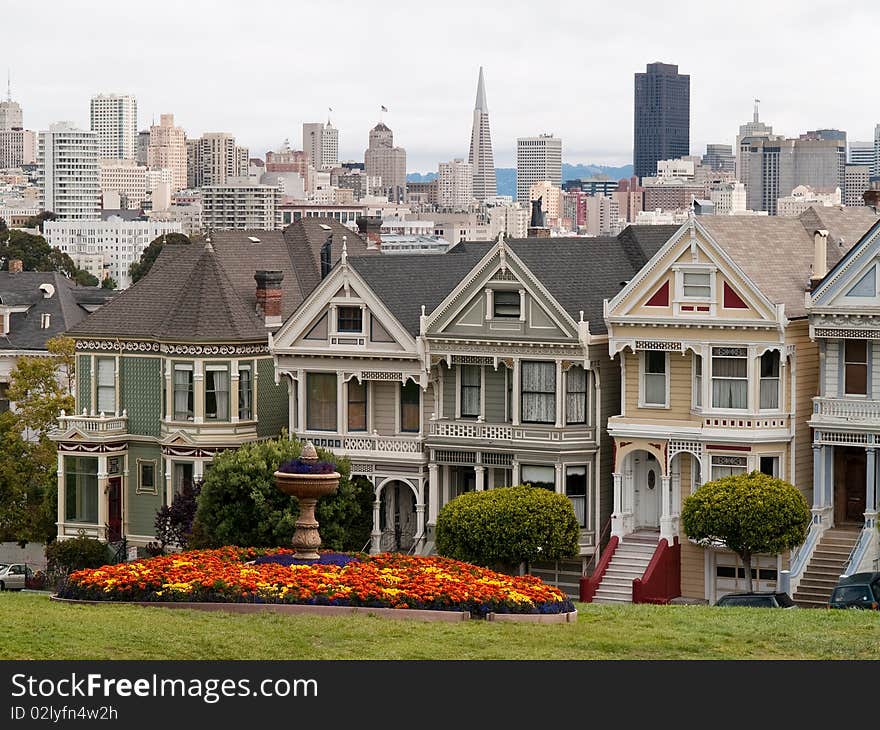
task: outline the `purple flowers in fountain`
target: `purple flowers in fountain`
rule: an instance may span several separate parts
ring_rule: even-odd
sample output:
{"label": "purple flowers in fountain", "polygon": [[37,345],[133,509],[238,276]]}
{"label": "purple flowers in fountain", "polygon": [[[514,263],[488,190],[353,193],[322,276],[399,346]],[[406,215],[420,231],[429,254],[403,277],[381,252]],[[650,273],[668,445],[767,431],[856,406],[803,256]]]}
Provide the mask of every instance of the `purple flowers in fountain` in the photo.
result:
{"label": "purple flowers in fountain", "polygon": [[253,562],[256,564],[274,563],[287,566],[294,565],[308,565],[315,564],[344,566],[351,562],[359,562],[357,555],[335,552],[320,552],[318,559],[307,559],[297,558],[293,555],[287,553],[273,554],[257,557]]}
{"label": "purple flowers in fountain", "polygon": [[336,466],[333,462],[325,461],[310,462],[300,458],[296,458],[283,463],[278,468],[279,472],[295,474],[333,474],[336,470]]}

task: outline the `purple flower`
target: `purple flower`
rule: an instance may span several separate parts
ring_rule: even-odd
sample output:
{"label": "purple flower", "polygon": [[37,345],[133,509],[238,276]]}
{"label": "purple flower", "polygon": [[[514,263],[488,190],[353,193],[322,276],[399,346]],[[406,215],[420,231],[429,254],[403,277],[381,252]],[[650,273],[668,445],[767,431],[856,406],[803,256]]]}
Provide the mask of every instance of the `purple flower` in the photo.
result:
{"label": "purple flower", "polygon": [[303,459],[296,458],[283,463],[278,467],[278,471],[285,473],[298,474],[333,474],[336,470],[336,465],[332,462],[326,461],[310,462],[301,460]]}
{"label": "purple flower", "polygon": [[268,555],[256,558],[253,562],[256,564],[274,563],[287,566],[294,565],[303,565],[320,564],[344,566],[352,562],[358,562],[358,557],[349,554],[332,552],[319,553],[319,558],[315,560],[301,559],[294,558],[292,554],[286,554]]}

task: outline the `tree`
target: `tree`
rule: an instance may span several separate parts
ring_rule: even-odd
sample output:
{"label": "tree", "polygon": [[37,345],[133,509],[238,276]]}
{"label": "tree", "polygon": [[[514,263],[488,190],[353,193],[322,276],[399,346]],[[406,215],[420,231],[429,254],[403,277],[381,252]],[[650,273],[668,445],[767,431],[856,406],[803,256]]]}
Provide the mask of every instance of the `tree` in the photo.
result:
{"label": "tree", "polygon": [[82,269],[77,269],[77,270],[73,278],[79,286],[97,287],[100,281],[94,275],[87,271]]}
{"label": "tree", "polygon": [[139,261],[131,264],[129,271],[133,283],[144,277],[152,267],[165,244],[174,245],[191,243],[190,238],[183,234],[177,233],[169,233],[158,237],[151,242],[144,250]]}
{"label": "tree", "polygon": [[739,556],[744,566],[748,592],[753,590],[752,573],[752,557],[757,554],[777,554],[793,548],[803,543],[811,518],[811,512],[806,500],[796,487],[780,479],[753,470],[750,474],[731,475],[705,484],[685,499],[681,515],[682,525],[689,538],[706,545],[723,544]]}
{"label": "tree", "polygon": [[77,268],[69,256],[58,249],[50,247],[43,235],[34,235],[21,230],[9,229],[0,234],[0,259],[4,270],[8,270],[9,260],[18,259],[22,261],[22,268],[26,271],[58,271],[68,276],[75,274]]}
{"label": "tree", "polygon": [[118,284],[114,278],[110,276],[106,276],[101,282],[101,287],[105,289],[109,289],[113,290],[118,288]]}
{"label": "tree", "polygon": [[24,227],[31,228],[38,228],[41,233],[43,232],[45,222],[57,219],[58,215],[51,211],[41,211],[38,215],[28,218]]}
{"label": "tree", "polygon": [[577,555],[579,530],[577,519],[571,502],[566,496],[538,487],[521,485],[463,494],[444,505],[437,518],[436,533],[437,550],[441,555],[510,572],[522,563],[537,561],[552,561]]}
{"label": "tree", "polygon": [[[215,457],[202,485],[189,547],[215,547],[230,545],[266,547],[290,546],[299,509],[296,499],[280,492],[275,485],[274,473],[281,463],[299,456],[302,445],[300,441],[283,437],[246,444],[237,449],[225,451]],[[334,462],[342,476],[336,493],[319,499],[316,512],[324,547],[336,550],[357,551],[362,549],[369,537],[372,524],[373,487],[364,478],[349,479],[350,465],[346,459],[336,458],[332,453],[319,449],[320,459]]]}

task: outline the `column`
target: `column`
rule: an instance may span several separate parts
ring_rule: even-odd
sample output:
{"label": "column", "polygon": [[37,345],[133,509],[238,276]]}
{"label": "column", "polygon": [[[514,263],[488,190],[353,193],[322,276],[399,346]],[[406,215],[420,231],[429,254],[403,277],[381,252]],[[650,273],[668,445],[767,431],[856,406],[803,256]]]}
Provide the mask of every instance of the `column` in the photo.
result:
{"label": "column", "polygon": [[[520,394],[521,388],[521,384],[520,362],[519,358],[514,358],[513,363],[513,378],[511,394],[512,401],[511,417],[512,415],[512,424],[516,426],[520,425],[520,412],[521,398]],[[515,479],[514,484],[519,483]]]}
{"label": "column", "polygon": [[428,484],[428,507],[427,524],[431,526],[435,525],[439,509],[439,465],[435,464],[429,464],[428,469],[429,473]]}
{"label": "column", "polygon": [[[813,503],[812,508],[814,515],[814,522],[818,511],[824,507],[825,495],[823,448],[820,444],[812,443],[813,459]],[[820,514],[817,521],[821,522]]]}
{"label": "column", "polygon": [[661,504],[660,535],[661,539],[666,539],[671,546],[677,531],[676,519],[672,513],[672,496],[671,483],[672,481],[670,476],[661,476]]}
{"label": "column", "polygon": [[[170,457],[163,457],[165,477],[165,504],[170,507],[173,499],[174,487],[172,479],[173,479],[173,463]],[[195,479],[195,472],[193,475],[193,479]]]}
{"label": "column", "polygon": [[233,360],[230,364],[230,378],[229,407],[230,423],[237,423],[239,420],[239,377],[238,360]]}
{"label": "column", "polygon": [[165,361],[165,370],[164,374],[165,380],[165,421],[171,421],[174,413],[174,401],[173,372],[172,361],[169,359]]}
{"label": "column", "polygon": [[119,416],[122,410],[121,405],[121,389],[120,385],[121,359],[118,355],[114,359],[114,415]]}
{"label": "column", "polygon": [[622,537],[625,533],[622,515],[622,504],[623,476],[621,473],[612,473],[613,485],[613,509],[611,523],[611,532],[612,536]]}
{"label": "column", "polygon": [[555,479],[554,483],[556,492],[563,495],[565,492],[563,465],[564,464],[558,463],[554,465],[555,475]]}
{"label": "column", "polygon": [[380,552],[381,548],[380,512],[381,503],[379,497],[379,493],[377,489],[373,505],[373,528],[371,534],[371,547],[370,552],[373,554]]}
{"label": "column", "polygon": [[473,468],[475,469],[476,483],[476,491],[484,491],[485,487],[485,474],[486,468],[481,465],[477,465]]}
{"label": "column", "polygon": [[866,483],[866,521],[876,519],[876,449],[872,447],[866,450]]}
{"label": "column", "polygon": [[420,543],[424,540],[426,530],[425,521],[425,508],[426,496],[425,492],[426,484],[424,477],[418,478],[418,498],[415,506],[416,512],[416,532],[414,538],[419,549],[421,547]]}
{"label": "column", "polygon": [[193,424],[200,424],[204,422],[205,404],[204,381],[204,364],[202,360],[196,359],[193,364],[193,387],[194,391],[193,395],[194,413]]}
{"label": "column", "polygon": [[297,407],[298,411],[297,422],[297,432],[301,434],[307,429],[306,408],[306,389],[307,373],[302,371],[297,382]]}
{"label": "column", "polygon": [[64,469],[64,457],[60,450],[57,454],[57,513],[58,535],[63,534],[62,526],[66,518],[65,506],[66,502],[65,492]]}
{"label": "column", "polygon": [[512,486],[515,486],[521,484],[521,479],[520,464],[515,458],[512,462]]}
{"label": "column", "polygon": [[520,316],[519,318],[521,322],[526,322],[525,299],[525,289],[519,289],[518,291],[520,299]]}
{"label": "column", "polygon": [[97,519],[98,527],[98,539],[107,539],[106,528],[109,515],[107,490],[108,486],[107,455],[98,455],[97,479],[98,499],[98,515]]}
{"label": "column", "polygon": [[556,428],[562,428],[565,421],[564,406],[565,408],[565,400],[564,396],[565,390],[563,380],[562,362],[557,360],[556,365]]}
{"label": "column", "polygon": [[346,405],[347,386],[341,374],[337,373],[337,432],[340,436],[344,436],[347,432]]}
{"label": "column", "polygon": [[829,445],[823,447],[823,454],[825,481],[825,494],[824,507],[829,517],[829,523],[833,521],[834,469],[834,447]]}

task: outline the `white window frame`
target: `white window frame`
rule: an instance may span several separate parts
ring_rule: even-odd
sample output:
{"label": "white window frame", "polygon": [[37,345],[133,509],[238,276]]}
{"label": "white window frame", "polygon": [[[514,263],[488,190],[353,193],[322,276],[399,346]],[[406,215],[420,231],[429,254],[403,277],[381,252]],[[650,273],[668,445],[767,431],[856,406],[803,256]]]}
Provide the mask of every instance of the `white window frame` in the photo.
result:
{"label": "white window frame", "polygon": [[661,352],[645,350],[639,352],[639,392],[638,405],[640,408],[671,409],[670,398],[670,352],[662,352],[665,358],[665,403],[661,404],[650,403],[645,400],[646,392],[645,380],[646,370],[646,360],[648,352]]}
{"label": "white window frame", "polygon": [[692,352],[692,406],[695,411],[703,411],[703,389],[704,375],[703,373],[705,365],[702,354],[694,352]]}
{"label": "white window frame", "polygon": [[742,468],[741,474],[747,474],[749,470],[748,456],[739,454],[723,454],[713,453],[709,455],[710,482],[720,477],[715,477],[716,459],[741,459],[743,464],[717,464],[719,468]]}
{"label": "white window frame", "polygon": [[[844,398],[869,399],[871,392],[871,381],[870,383],[872,349],[871,342],[867,340],[863,340],[866,351],[866,358],[864,362],[858,361],[851,361],[847,359],[847,344],[853,340],[848,339],[842,339],[839,354],[842,364],[842,381],[840,385]],[[847,392],[846,381],[847,366],[851,364],[854,365],[864,365],[866,368],[866,393],[851,393]]]}
{"label": "white window frame", "polygon": [[[676,312],[685,316],[714,316],[717,308],[717,268],[714,264],[706,263],[694,263],[685,265],[673,266],[675,281],[675,291],[673,300]],[[709,297],[689,297],[684,294],[684,282],[685,274],[708,274],[710,291]],[[709,305],[709,312],[686,311],[682,312],[680,308],[681,304],[690,305]]]}
{"label": "white window frame", "polygon": [[[782,364],[782,354],[779,350],[769,349],[759,355],[757,361],[756,368],[758,384],[758,391],[757,395],[759,412],[773,413],[781,411],[783,407],[782,378],[783,369]],[[761,408],[761,387],[764,380],[773,380],[775,379],[777,383],[777,406],[774,408]],[[774,378],[766,378],[761,375],[762,361],[765,354],[776,352],[778,359],[778,375]]]}
{"label": "white window frame", "polygon": [[773,476],[781,479],[784,478],[783,473],[784,461],[782,452],[768,452],[766,453],[763,452],[755,454],[755,464],[754,466],[755,470],[760,471],[760,462],[761,458],[772,458],[776,459],[776,472]]}
{"label": "white window frame", "polygon": [[[158,485],[160,478],[158,470],[158,459],[143,459],[139,458],[136,460],[137,472],[137,481],[136,494],[147,494],[158,495]],[[153,471],[153,486],[143,486],[143,466],[151,466]]]}
{"label": "white window frame", "polygon": [[[485,374],[486,366],[482,365],[464,364],[458,364],[455,366],[456,388],[456,419],[481,420],[485,420]],[[463,416],[461,410],[462,367],[475,367],[479,368],[480,376],[480,399],[479,414]]]}
{"label": "white window frame", "polygon": [[[401,436],[422,436],[424,425],[424,395],[423,390],[418,382],[408,378],[405,382],[396,382],[395,409],[395,434]],[[409,383],[414,382],[419,391],[419,427],[417,431],[408,430],[403,432],[402,427],[402,388]],[[456,399],[460,397],[457,394]]]}
{"label": "white window frame", "polygon": [[[745,414],[749,412],[750,408],[752,375],[754,367],[753,362],[754,357],[750,357],[748,346],[743,345],[712,345],[709,349],[709,385],[708,392],[709,406],[703,410],[728,414]],[[744,408],[726,408],[716,406],[714,400],[714,367],[715,349],[735,349],[742,349],[746,353],[742,356],[730,357],[719,355],[728,359],[744,359],[746,363],[746,375],[744,379],[746,383],[746,404]],[[730,378],[726,376],[718,376],[719,378],[741,380],[743,378]]]}

